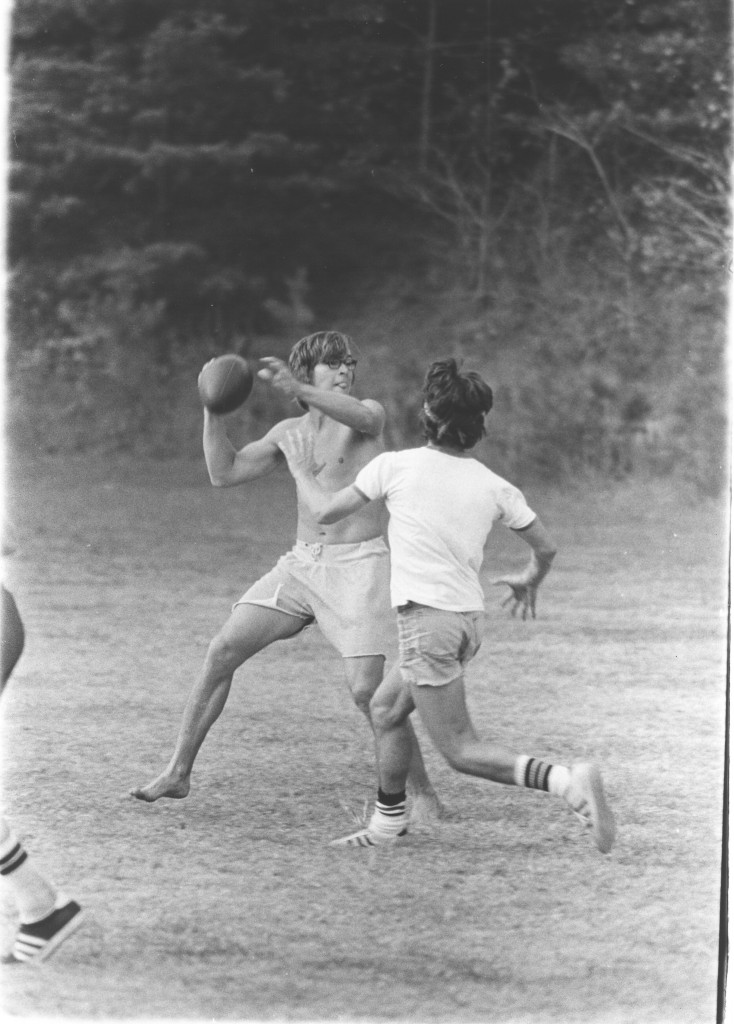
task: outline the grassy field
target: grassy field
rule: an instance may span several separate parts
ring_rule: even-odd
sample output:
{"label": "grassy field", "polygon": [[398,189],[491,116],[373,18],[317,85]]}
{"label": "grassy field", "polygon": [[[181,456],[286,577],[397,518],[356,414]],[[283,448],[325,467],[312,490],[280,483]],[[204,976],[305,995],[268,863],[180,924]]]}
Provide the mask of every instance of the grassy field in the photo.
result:
{"label": "grassy field", "polygon": [[[279,474],[246,490],[214,491],[200,463],[105,463],[81,458],[11,468],[9,504],[23,543],[7,570],[28,630],[27,648],[3,702],[4,804],[16,830],[43,868],[88,908],[88,924],[42,968],[1,968],[2,1005],[12,1017],[404,1021],[687,1024],[715,1021],[717,981],[726,672],[726,526],[723,502],[700,504],[669,486],[526,494],[559,542],[560,554],[539,598],[537,622],[514,621],[499,608],[500,591],[489,591],[487,640],[468,673],[469,702],[480,730],[522,750],[562,762],[591,757],[601,763],[618,819],[618,844],[604,858],[559,801],[454,775],[423,739],[429,772],[455,815],[389,851],[333,851],[326,842],[348,829],[375,789],[371,737],[343,685],[340,662],[315,629],[262,653],[237,674],[229,704],[202,749],[188,800],[144,805],[127,796],[129,788],[156,775],[170,754],[184,700],[209,640],[237,596],[289,545],[294,525],[290,478]],[[498,527],[486,560],[487,574],[525,562],[527,548]],[[12,904],[3,901],[0,940],[9,945],[15,924]]]}

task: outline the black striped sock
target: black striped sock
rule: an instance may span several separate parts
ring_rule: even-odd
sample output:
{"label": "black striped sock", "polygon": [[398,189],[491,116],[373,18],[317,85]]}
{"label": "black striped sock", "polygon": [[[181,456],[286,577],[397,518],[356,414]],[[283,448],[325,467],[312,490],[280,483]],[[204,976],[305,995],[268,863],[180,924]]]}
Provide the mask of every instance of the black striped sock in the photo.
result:
{"label": "black striped sock", "polygon": [[383,836],[395,836],[402,835],[406,830],[406,795],[405,791],[395,794],[387,794],[379,790],[373,814],[369,825],[370,829]]}
{"label": "black striped sock", "polygon": [[385,807],[392,807],[397,805],[406,801],[406,791],[404,790],[397,793],[387,794],[379,787],[377,798],[378,803]]}
{"label": "black striped sock", "polygon": [[526,788],[549,791],[549,778],[553,765],[536,758],[530,757],[525,767],[523,778],[523,783]]}
{"label": "black striped sock", "polygon": [[16,841],[10,850],[4,855],[0,857],[0,876],[6,876],[11,874],[25,862],[28,856],[26,851],[20,843]]}

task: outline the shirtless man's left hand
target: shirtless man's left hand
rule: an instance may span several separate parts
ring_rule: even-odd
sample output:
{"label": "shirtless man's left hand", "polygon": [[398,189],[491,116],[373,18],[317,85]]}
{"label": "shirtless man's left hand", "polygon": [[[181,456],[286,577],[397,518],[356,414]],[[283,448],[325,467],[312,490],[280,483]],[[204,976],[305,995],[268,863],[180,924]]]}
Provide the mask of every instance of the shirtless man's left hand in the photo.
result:
{"label": "shirtless man's left hand", "polygon": [[276,357],[263,357],[260,361],[267,365],[257,372],[257,377],[293,397],[298,397],[298,391],[301,384],[293,375],[284,361]]}

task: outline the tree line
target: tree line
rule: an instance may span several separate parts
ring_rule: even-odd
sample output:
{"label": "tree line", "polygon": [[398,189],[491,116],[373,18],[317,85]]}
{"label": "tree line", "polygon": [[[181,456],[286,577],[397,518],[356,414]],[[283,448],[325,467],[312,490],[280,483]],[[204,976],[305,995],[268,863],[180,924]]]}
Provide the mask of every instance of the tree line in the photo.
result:
{"label": "tree line", "polygon": [[[678,324],[716,334],[728,266],[729,10],[724,0],[460,0],[17,0],[11,20],[8,229],[10,370],[18,366],[18,422],[23,421],[23,386],[43,374],[54,379],[58,410],[72,409],[79,445],[93,437],[100,387],[117,396],[116,442],[145,434],[161,397],[145,402],[145,388],[170,388],[179,370],[188,373],[202,349],[251,351],[262,337],[284,337],[357,308],[378,337],[373,303],[429,307],[438,290],[453,313],[452,347],[471,358],[498,360],[513,338],[522,337],[532,364],[585,362],[585,414],[602,430],[610,414],[618,427],[645,420],[659,401],[654,387],[630,387],[660,366],[668,378],[686,361],[684,337],[661,318],[675,296]],[[565,456],[594,457],[595,443],[564,424],[553,444]],[[421,339],[406,337],[382,352],[401,375]],[[708,343],[697,384],[713,375],[720,341]],[[533,400],[516,388],[508,398],[529,423]],[[595,313],[585,297],[594,289],[605,298]],[[557,325],[551,340],[537,327],[544,317]]]}

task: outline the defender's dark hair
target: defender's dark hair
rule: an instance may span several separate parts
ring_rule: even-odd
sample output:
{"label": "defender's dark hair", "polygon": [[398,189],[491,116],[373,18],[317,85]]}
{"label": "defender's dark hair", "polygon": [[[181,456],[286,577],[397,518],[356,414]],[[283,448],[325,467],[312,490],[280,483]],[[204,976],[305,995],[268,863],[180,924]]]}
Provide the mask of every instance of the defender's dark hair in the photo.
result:
{"label": "defender's dark hair", "polygon": [[[323,331],[311,334],[299,340],[292,348],[288,360],[288,366],[294,377],[306,383],[312,383],[313,370],[317,363],[329,361],[333,359],[347,357],[351,350],[351,337],[337,331]],[[308,410],[308,405],[298,399],[298,403],[303,409]]]}
{"label": "defender's dark hair", "polygon": [[492,390],[479,374],[473,371],[462,373],[454,358],[434,361],[427,371],[423,387],[424,405],[421,415],[424,437],[435,445],[466,450],[473,448],[485,433],[484,418],[493,406]]}

